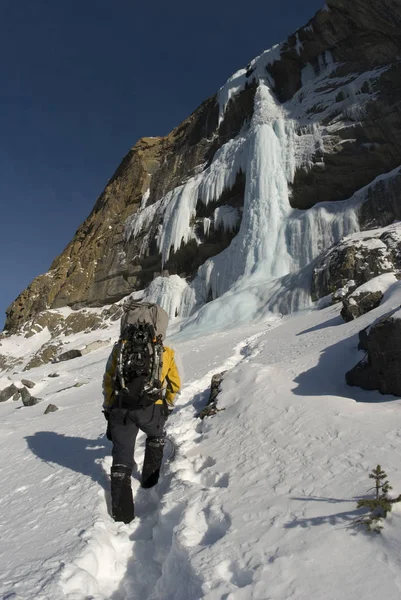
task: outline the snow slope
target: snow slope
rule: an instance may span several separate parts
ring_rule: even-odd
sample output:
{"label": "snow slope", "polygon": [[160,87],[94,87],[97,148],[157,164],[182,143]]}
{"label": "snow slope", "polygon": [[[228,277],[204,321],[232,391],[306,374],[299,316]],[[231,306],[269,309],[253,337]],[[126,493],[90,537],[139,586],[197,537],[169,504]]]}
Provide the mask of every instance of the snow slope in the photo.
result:
{"label": "snow slope", "polygon": [[[399,550],[401,508],[396,506],[386,521],[381,536],[350,527],[356,514],[356,499],[371,493],[368,472],[380,462],[397,494],[401,492],[400,441],[401,399],[346,386],[343,375],[362,356],[357,350],[357,332],[384,312],[401,305],[401,286],[397,283],[387,292],[383,306],[351,323],[342,323],[338,305],[321,310],[311,309],[281,318],[260,316],[259,322],[217,332],[191,328],[170,338],[182,364],[183,390],[168,424],[168,435],[178,445],[175,460],[166,462],[160,483],[152,490],[140,490],[137,472],[133,478],[137,517],[131,525],[115,524],[108,514],[108,473],[110,466],[110,444],[104,436],[105,425],[101,412],[101,378],[109,348],[103,348],[75,360],[8,375],[18,383],[23,375],[38,383],[33,392],[45,401],[30,408],[10,400],[0,405],[0,470],[1,474],[0,521],[0,597],[4,600],[199,600],[356,600],[399,599],[401,594],[401,560]],[[220,413],[202,422],[194,416],[206,401],[211,375],[227,370],[219,399]],[[117,323],[110,329],[86,334],[86,341],[117,336]],[[46,415],[42,414],[49,401],[58,405],[60,411]],[[144,439],[140,437],[135,457],[141,466]],[[12,336],[6,343],[25,351],[20,339]],[[59,372],[59,378],[47,378],[50,372]],[[80,388],[68,387],[83,382]]]}

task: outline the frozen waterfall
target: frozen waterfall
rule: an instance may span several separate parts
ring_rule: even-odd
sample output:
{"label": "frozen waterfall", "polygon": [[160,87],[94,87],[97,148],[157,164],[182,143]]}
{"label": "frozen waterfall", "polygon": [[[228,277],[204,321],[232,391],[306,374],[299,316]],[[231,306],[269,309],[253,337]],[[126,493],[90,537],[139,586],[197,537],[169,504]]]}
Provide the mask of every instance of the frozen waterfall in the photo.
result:
{"label": "frozen waterfall", "polygon": [[[266,311],[290,312],[310,304],[310,264],[320,253],[342,237],[358,230],[357,201],[321,203],[306,211],[292,209],[290,202],[290,188],[297,169],[310,167],[317,151],[322,152],[324,143],[320,126],[314,122],[300,124],[297,119],[290,116],[287,107],[278,103],[267,80],[260,80],[255,96],[252,120],[238,135],[219,149],[209,167],[166,195],[157,205],[163,220],[158,233],[158,246],[164,263],[168,260],[170,253],[195,236],[191,221],[195,217],[197,201],[208,203],[219,199],[223,191],[233,186],[237,175],[241,170],[245,175],[245,192],[243,214],[239,231],[225,250],[204,263],[191,283],[174,284],[174,303],[168,296],[169,285],[157,280],[152,284],[151,297],[167,308],[174,305],[174,313],[186,317],[198,308],[203,307],[197,318],[207,320],[224,305],[226,313],[237,322],[246,320]],[[130,230],[135,235],[155,217],[155,209],[148,207],[140,213],[135,224],[130,223]],[[204,305],[211,297],[215,302]],[[210,224],[204,222],[205,232]]]}

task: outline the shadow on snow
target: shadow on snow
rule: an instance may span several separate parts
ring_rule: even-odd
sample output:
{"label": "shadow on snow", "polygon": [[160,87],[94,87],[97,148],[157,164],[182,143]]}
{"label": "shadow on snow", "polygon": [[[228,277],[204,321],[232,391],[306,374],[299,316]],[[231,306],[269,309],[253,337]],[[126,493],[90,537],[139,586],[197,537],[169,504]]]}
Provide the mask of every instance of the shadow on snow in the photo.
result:
{"label": "shadow on snow", "polygon": [[358,351],[358,336],[354,334],[328,347],[321,353],[318,364],[298,375],[293,381],[298,385],[292,390],[295,395],[308,396],[335,396],[352,399],[357,402],[379,403],[393,401],[400,398],[390,395],[383,395],[376,391],[367,391],[355,386],[349,386],[345,380],[345,374],[359,362],[363,355],[363,351]]}
{"label": "shadow on snow", "polygon": [[336,316],[329,320],[314,326],[310,328],[296,334],[298,336],[320,330],[341,325],[344,324],[344,320],[340,316]]}
{"label": "shadow on snow", "polygon": [[25,438],[29,448],[37,457],[46,462],[56,464],[87,476],[107,490],[108,486],[107,476],[103,468],[99,462],[110,454],[110,448],[105,444],[106,438],[103,436],[95,440],[68,436],[49,431],[40,431],[32,435]]}
{"label": "shadow on snow", "polygon": [[[308,528],[306,527],[318,526],[326,524],[335,525],[344,525],[351,528],[356,526],[355,520],[367,513],[366,508],[355,508],[352,510],[348,510],[341,512],[322,516],[302,518],[295,518],[290,522],[283,525],[287,529],[298,527]],[[294,497],[293,500],[316,502],[325,502],[330,504],[350,502],[354,504],[363,497],[357,497],[352,500],[318,497]]]}

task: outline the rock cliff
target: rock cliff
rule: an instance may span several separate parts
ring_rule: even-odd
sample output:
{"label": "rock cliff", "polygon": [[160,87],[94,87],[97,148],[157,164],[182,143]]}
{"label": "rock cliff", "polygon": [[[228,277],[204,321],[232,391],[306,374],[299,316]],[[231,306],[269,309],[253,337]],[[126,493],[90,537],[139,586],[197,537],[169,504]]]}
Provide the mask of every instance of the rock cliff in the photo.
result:
{"label": "rock cliff", "polygon": [[[266,282],[304,267],[342,235],[387,224],[400,217],[401,178],[397,168],[401,163],[401,0],[327,0],[326,6],[284,43],[266,52],[232,76],[222,88],[165,138],[141,138],[125,157],[92,210],[63,253],[52,263],[49,272],[36,278],[7,310],[6,330],[13,332],[44,309],[63,307],[102,306],[149,285],[156,276],[177,274],[190,283],[198,273],[206,287],[191,305],[217,297],[243,276],[258,268],[249,262],[247,234],[262,237],[249,214],[278,198],[278,208],[259,218],[259,223],[267,216],[263,236],[274,230],[274,248],[255,251],[255,261],[264,265]],[[360,194],[353,227],[333,228],[318,241],[314,223],[307,241],[301,237],[301,230],[311,207],[351,199]],[[212,262],[217,255],[236,265],[223,276],[221,267]],[[272,181],[270,173],[278,167],[270,157],[276,152],[283,177]],[[315,246],[302,260],[297,260],[297,246]],[[253,183],[265,168],[268,182]],[[271,132],[281,143],[276,149]]]}

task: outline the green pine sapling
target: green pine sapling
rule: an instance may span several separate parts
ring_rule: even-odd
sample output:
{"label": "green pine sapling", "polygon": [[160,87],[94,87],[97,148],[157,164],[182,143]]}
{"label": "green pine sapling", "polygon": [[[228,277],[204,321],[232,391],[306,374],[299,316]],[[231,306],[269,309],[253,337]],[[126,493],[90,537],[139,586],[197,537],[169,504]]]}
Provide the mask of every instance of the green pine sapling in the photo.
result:
{"label": "green pine sapling", "polygon": [[401,494],[396,498],[389,498],[388,493],[392,488],[387,479],[387,474],[382,470],[379,464],[369,475],[370,478],[375,480],[375,498],[371,499],[362,499],[358,501],[357,508],[368,508],[370,512],[354,521],[354,524],[364,524],[369,532],[373,532],[380,533],[382,526],[382,519],[386,519],[387,513],[392,511],[392,504],[401,501]]}

